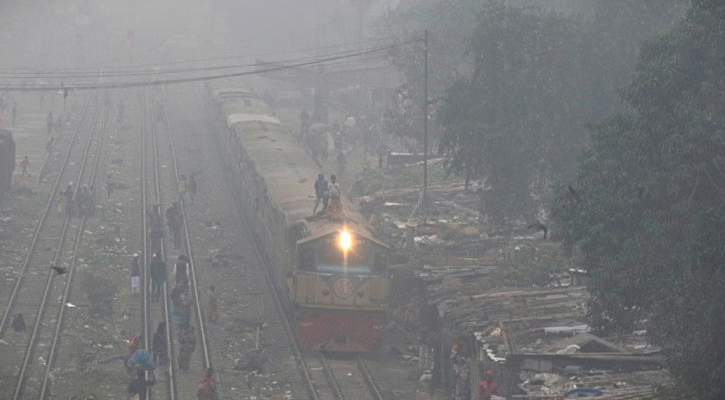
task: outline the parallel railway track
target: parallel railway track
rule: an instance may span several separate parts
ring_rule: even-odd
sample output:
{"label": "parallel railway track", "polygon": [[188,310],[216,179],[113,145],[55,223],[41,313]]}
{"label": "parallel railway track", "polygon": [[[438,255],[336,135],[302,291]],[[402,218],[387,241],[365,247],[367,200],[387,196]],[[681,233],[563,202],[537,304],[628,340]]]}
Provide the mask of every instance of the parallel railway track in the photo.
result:
{"label": "parallel railway track", "polygon": [[60,168],[45,206],[42,211],[33,233],[30,244],[21,268],[20,275],[16,278],[15,283],[1,320],[0,321],[0,338],[3,337],[10,321],[11,314],[18,295],[31,264],[32,259],[35,254],[35,248],[39,241],[49,214],[53,208],[62,179],[68,177],[64,173],[69,163],[70,155],[81,128],[85,116],[90,106],[90,101],[84,108],[79,122],[70,139],[70,142],[65,152]]}
{"label": "parallel railway track", "polygon": [[[189,283],[194,301],[195,317],[198,328],[198,338],[200,338],[200,344],[202,367],[204,369],[213,367],[210,345],[208,339],[206,324],[202,311],[201,299],[197,275],[197,271],[191,237],[189,232],[185,201],[181,201],[180,206],[181,206],[183,221],[183,231],[182,240],[189,262]],[[166,104],[166,94],[162,86],[161,91],[163,119],[171,151],[171,160],[174,182],[178,182],[180,178],[180,174],[177,160],[177,154]],[[219,381],[217,378],[217,394],[219,390]]]}
{"label": "parallel railway track", "polygon": [[[164,387],[157,385],[154,389],[155,398],[166,398],[170,400],[176,400],[180,398],[177,386],[177,373],[174,361],[173,328],[170,316],[168,300],[168,289],[166,281],[162,288],[161,310],[153,310],[149,297],[151,286],[149,271],[147,267],[152,257],[152,250],[150,244],[148,218],[147,212],[149,205],[148,201],[151,195],[156,204],[162,204],[162,193],[161,176],[159,162],[159,152],[154,123],[145,110],[148,110],[147,97],[143,96],[142,101],[143,106],[142,127],[142,178],[141,176],[143,215],[142,213],[143,240],[142,244],[144,265],[143,269],[142,300],[142,326],[145,348],[151,351],[152,323],[153,314],[156,314],[157,319],[167,321],[166,337],[167,349],[169,360],[167,373],[168,379]],[[166,261],[166,248],[163,239],[161,245],[161,258]],[[149,172],[148,161],[150,157],[152,168]],[[150,142],[151,148],[149,152],[147,142]],[[149,186],[152,191],[152,195],[148,193]],[[149,379],[148,373],[145,378]],[[162,379],[161,375],[156,377]],[[151,178],[149,183],[149,173]]]}
{"label": "parallel railway track", "polygon": [[[73,279],[81,242],[87,217],[82,215],[78,228],[72,253],[72,258],[68,269],[67,280],[56,319],[56,327],[54,331],[41,387],[40,399],[45,400],[48,396],[52,379],[52,369],[54,365],[60,345],[60,339],[62,331],[66,308],[64,305],[69,302]],[[106,109],[105,116],[102,120],[99,132],[98,142],[94,158],[94,162],[88,180],[88,186],[93,188],[95,182],[100,161],[101,150],[103,146],[104,133],[109,116],[109,111]]]}
{"label": "parallel railway track", "polygon": [[[63,215],[62,224],[51,227],[45,224],[62,178],[67,180],[66,167],[72,165],[69,161],[77,137],[82,130],[90,103],[84,109],[79,123],[71,139],[51,194],[34,233],[28,253],[4,314],[0,331],[4,336],[10,314],[17,311],[34,316],[31,330],[23,351],[12,352],[12,357],[5,357],[9,365],[17,365],[15,384],[10,397],[14,400],[28,398],[27,392],[38,390],[37,398],[43,399],[47,396],[52,380],[52,367],[58,351],[65,314],[65,305],[72,287],[78,247],[81,242],[86,217],[82,216],[74,226],[71,216]],[[73,198],[75,198],[87,172],[88,163],[93,153],[94,158],[89,177],[85,182],[92,187],[100,159],[99,155],[102,147],[103,132],[107,115],[102,105],[96,111],[91,123],[87,141],[83,149],[79,170],[74,177],[74,187]],[[57,243],[51,262],[57,265],[61,262],[67,236],[72,228],[77,228],[68,269],[64,278],[59,278],[48,266],[31,268],[31,258],[36,252],[36,246],[41,234],[58,234]],[[46,363],[42,377],[32,363],[39,342],[45,347],[50,343],[45,353],[39,357],[39,364]],[[57,314],[52,320],[46,321],[47,310],[57,308]],[[51,295],[64,283],[63,293],[54,301]],[[43,336],[43,326],[55,325],[51,335]],[[18,362],[13,362],[13,358],[22,354],[22,359]],[[96,141],[96,151],[91,153],[92,143]],[[102,127],[96,129],[100,118]],[[42,292],[37,291],[42,286]],[[39,382],[41,387],[35,387]]]}

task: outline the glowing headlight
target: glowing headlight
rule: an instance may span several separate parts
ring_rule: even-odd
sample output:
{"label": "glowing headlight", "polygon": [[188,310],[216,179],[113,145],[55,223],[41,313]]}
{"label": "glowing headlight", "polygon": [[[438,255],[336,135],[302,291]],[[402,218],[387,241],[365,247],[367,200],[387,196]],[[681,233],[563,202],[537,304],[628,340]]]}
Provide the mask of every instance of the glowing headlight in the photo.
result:
{"label": "glowing headlight", "polygon": [[352,243],[352,239],[350,234],[347,230],[343,230],[340,235],[340,245],[343,250],[346,251],[351,247]]}

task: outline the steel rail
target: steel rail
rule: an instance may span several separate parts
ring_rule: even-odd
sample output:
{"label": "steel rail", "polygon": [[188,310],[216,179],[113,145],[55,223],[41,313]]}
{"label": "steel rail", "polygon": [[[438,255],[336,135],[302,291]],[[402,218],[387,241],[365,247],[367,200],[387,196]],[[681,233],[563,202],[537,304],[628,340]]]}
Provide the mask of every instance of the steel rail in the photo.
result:
{"label": "steel rail", "polygon": [[[202,307],[200,299],[192,246],[188,227],[184,201],[179,201],[182,213],[184,235],[189,261],[189,267],[191,275],[191,286],[194,292],[196,316],[199,327],[203,353],[204,367],[209,368],[213,367],[211,354],[207,337],[206,326],[202,313]],[[177,183],[180,177],[177,161],[176,163],[176,152],[166,107],[165,92],[162,87],[161,91],[164,105],[163,110],[171,150],[173,170]]]}
{"label": "steel rail", "polygon": [[54,203],[60,182],[69,160],[70,154],[81,127],[83,121],[92,101],[88,101],[83,110],[80,120],[71,138],[70,143],[67,148],[59,171],[53,186],[52,191],[37,223],[19,276],[16,280],[9,300],[0,322],[0,338],[2,338],[7,328],[9,318],[18,296],[22,283],[29,268],[40,234]]}
{"label": "steel rail", "polygon": [[[79,247],[82,241],[82,237],[87,218],[84,214],[81,219],[75,241],[72,259],[69,267],[67,280],[56,320],[56,327],[50,348],[39,399],[42,400],[46,399],[50,386],[51,371],[56,357],[60,339],[60,335],[63,329],[63,323],[66,309],[65,304],[68,302],[73,280]],[[98,137],[98,144],[96,150],[92,167],[88,181],[90,187],[93,187],[95,182],[99,164],[104,135],[110,112],[107,108],[99,130]]]}
{"label": "steel rail", "polygon": [[362,374],[364,380],[369,390],[373,395],[376,400],[386,400],[380,388],[375,381],[364,358],[360,355],[357,355],[356,360],[358,369]]}
{"label": "steel rail", "polygon": [[[53,154],[52,151],[47,154],[41,167],[39,170],[38,177],[36,181],[36,186],[40,186],[41,180],[45,174],[43,173],[47,168],[49,163],[52,159]],[[62,120],[62,124],[67,123],[70,119],[70,118],[75,112],[78,106],[79,99],[74,98],[74,100],[71,105],[69,112],[65,114]]]}
{"label": "steel rail", "polygon": [[[161,190],[159,161],[157,140],[153,125],[151,129],[147,129],[146,123],[147,121],[146,114],[144,111],[143,126],[142,130],[143,132],[143,175],[142,184],[143,190],[144,220],[144,254],[148,254],[147,241],[147,215],[146,174],[146,137],[149,131],[152,146],[151,153],[153,158],[154,186],[156,204],[161,204]],[[164,318],[167,322],[166,336],[167,342],[167,353],[169,358],[168,383],[169,398],[172,400],[177,400],[176,375],[174,371],[172,336],[173,327],[171,322],[168,301],[167,280],[165,280],[163,287],[163,308]],[[144,305],[143,310],[144,327],[146,347],[148,348],[149,318],[149,304],[147,296],[144,294]],[[164,242],[162,239],[160,251],[163,259],[166,262],[166,251]],[[162,214],[161,207],[158,212]],[[147,277],[147,271],[143,276]],[[148,109],[144,105],[144,110]]]}
{"label": "steel rail", "polygon": [[[12,399],[21,400],[25,386],[25,380],[29,365],[35,349],[35,344],[40,334],[40,329],[45,312],[48,305],[49,297],[52,291],[55,270],[49,269],[45,287],[31,335],[30,336],[24,358],[21,365]],[[66,215],[61,232],[60,241],[53,259],[53,263],[57,264],[62,252],[70,223],[71,217]],[[93,141],[95,129],[92,129],[85,147],[82,161],[78,177],[75,182],[80,183],[87,164],[89,152]],[[92,127],[95,128],[98,118],[101,113],[101,108],[99,107],[94,119]],[[76,184],[73,195],[74,199],[79,189],[80,184]],[[67,281],[67,286],[71,283]]]}
{"label": "steel rail", "polygon": [[318,357],[320,360],[324,370],[324,373],[333,390],[335,398],[338,400],[344,400],[345,397],[337,381],[336,377],[325,356],[322,352],[318,352]]}
{"label": "steel rail", "polygon": [[[289,339],[295,357],[299,364],[301,374],[305,382],[308,393],[312,400],[320,400],[320,396],[316,387],[315,382],[300,349],[296,336],[294,335],[288,315],[284,308],[280,294],[274,282],[271,270],[273,267],[261,247],[261,241],[254,229],[250,229],[246,234],[251,234],[255,254],[262,264],[266,281],[273,294],[274,302],[279,315],[283,323],[285,332]],[[232,176],[230,168],[224,168],[224,174],[230,187],[234,188],[232,195],[238,212],[242,219],[249,227],[253,226],[249,217],[242,206],[238,193],[241,193],[241,188],[238,181]],[[218,151],[227,166],[228,164],[224,151],[215,125],[211,125],[209,130],[214,138]],[[199,94],[203,102],[206,96]],[[212,108],[216,111],[216,107]]]}

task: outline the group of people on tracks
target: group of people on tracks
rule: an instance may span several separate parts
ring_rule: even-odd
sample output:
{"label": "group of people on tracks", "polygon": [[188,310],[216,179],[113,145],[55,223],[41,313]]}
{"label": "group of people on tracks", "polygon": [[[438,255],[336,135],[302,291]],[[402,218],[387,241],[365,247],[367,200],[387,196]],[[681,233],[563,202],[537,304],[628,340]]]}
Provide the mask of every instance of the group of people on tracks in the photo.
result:
{"label": "group of people on tracks", "polygon": [[86,185],[82,185],[78,190],[74,189],[74,183],[70,182],[63,191],[59,192],[60,196],[58,200],[57,208],[58,212],[64,212],[70,217],[90,217],[95,214],[96,204],[96,192],[93,186]]}
{"label": "group of people on tracks", "polygon": [[[179,349],[177,361],[178,369],[185,373],[189,373],[191,360],[197,344],[196,329],[191,323],[192,309],[194,304],[189,282],[190,266],[190,259],[183,254],[178,256],[172,271],[174,286],[169,295],[172,305],[172,325]],[[167,321],[160,321],[153,336],[151,351],[142,348],[143,337],[140,333],[129,340],[123,359],[125,367],[134,380],[129,384],[128,391],[134,400],[145,400],[147,389],[156,383],[154,372],[157,366],[167,366],[171,361],[168,351],[167,332],[169,328]],[[155,253],[149,265],[149,273],[151,280],[151,303],[159,303],[166,282],[167,266],[159,253]],[[197,400],[215,400],[216,389],[212,370],[207,368],[197,386]],[[138,277],[140,273],[139,254],[134,254],[131,266],[131,293],[138,293]],[[216,322],[220,316],[213,284],[210,288],[209,303],[209,322]]]}
{"label": "group of people on tracks", "polygon": [[[167,329],[173,329],[178,344],[179,354],[176,360],[179,371],[189,373],[192,356],[196,348],[197,340],[195,327],[191,324],[192,310],[194,303],[189,283],[190,259],[182,253],[172,267],[173,287],[168,294],[172,304],[171,327],[164,321],[159,322],[151,344],[151,351],[141,348],[143,335],[136,335],[129,340],[123,359],[125,368],[133,379],[128,386],[128,391],[133,400],[145,400],[148,388],[156,384],[154,372],[157,366],[167,366],[172,360],[168,352]],[[160,204],[152,204],[147,210],[148,229],[153,255],[148,266],[150,281],[150,303],[159,303],[167,280],[167,266],[161,255],[161,244],[165,235],[165,228]],[[165,211],[166,225],[175,249],[181,248],[181,235],[184,226],[182,206],[188,196],[189,203],[193,204],[197,189],[195,173],[188,179],[182,174],[177,184],[177,200]],[[216,400],[216,390],[212,369],[207,367],[197,385],[197,399],[202,400]],[[139,293],[141,265],[138,253],[135,253],[131,265],[131,295]],[[220,317],[213,286],[210,287],[209,306],[209,322],[215,322]]]}

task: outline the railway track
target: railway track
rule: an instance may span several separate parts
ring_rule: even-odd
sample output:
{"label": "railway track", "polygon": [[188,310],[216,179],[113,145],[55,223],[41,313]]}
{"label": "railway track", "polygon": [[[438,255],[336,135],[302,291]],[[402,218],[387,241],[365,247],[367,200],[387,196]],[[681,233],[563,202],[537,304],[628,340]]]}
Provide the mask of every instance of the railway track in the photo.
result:
{"label": "railway track", "polygon": [[[194,317],[198,327],[197,332],[198,344],[200,341],[201,361],[202,369],[213,368],[213,364],[205,319],[202,312],[203,308],[201,303],[201,299],[197,274],[197,269],[187,217],[185,199],[180,202],[183,221],[182,243],[189,261],[189,283],[194,304],[193,308],[195,311]],[[161,97],[163,106],[160,110],[162,111],[162,118],[165,127],[170,149],[171,161],[174,182],[178,182],[181,176],[177,160],[177,154],[166,104],[166,91],[161,86]],[[215,376],[217,385],[217,394],[219,389],[219,379]]]}
{"label": "railway track", "polygon": [[[70,293],[72,287],[71,283],[75,274],[75,267],[78,260],[79,248],[81,244],[87,217],[82,215],[78,228],[72,253],[72,257],[67,275],[67,282],[61,299],[58,313],[56,317],[56,326],[53,334],[51,346],[49,350],[45,371],[43,377],[39,399],[43,400],[47,398],[53,376],[52,371],[56,359],[60,344],[60,340],[66,309],[65,304],[69,303]],[[102,120],[98,136],[98,141],[94,158],[94,162],[88,180],[88,187],[94,187],[101,157],[100,156],[103,145],[104,134],[109,115],[109,111],[105,110],[105,116]]]}
{"label": "railway track", "polygon": [[55,202],[62,178],[68,178],[64,174],[69,163],[71,151],[73,150],[76,139],[78,136],[85,116],[90,106],[90,101],[84,108],[79,122],[70,139],[70,142],[65,152],[60,168],[45,206],[42,211],[39,219],[32,236],[25,258],[21,267],[20,274],[16,280],[1,320],[0,321],[0,338],[4,337],[5,332],[10,322],[11,313],[31,264],[32,259],[35,254],[35,249],[39,242],[46,222]]}
{"label": "railway track", "polygon": [[322,399],[343,400],[381,400],[385,399],[375,380],[370,373],[366,360],[361,356],[340,355],[330,356],[320,352],[313,354],[305,354],[305,364],[309,370],[314,380],[318,398]]}
{"label": "railway track", "polygon": [[[167,321],[166,337],[167,353],[169,357],[168,368],[163,376],[157,372],[156,377],[157,381],[166,384],[162,385],[157,384],[153,389],[155,398],[162,399],[176,400],[180,398],[177,386],[177,374],[174,357],[173,327],[171,321],[168,300],[168,278],[162,288],[160,307],[153,308],[149,296],[151,285],[148,266],[152,256],[151,240],[148,236],[149,228],[148,211],[150,197],[158,205],[162,204],[162,190],[158,143],[153,116],[148,114],[147,97],[144,93],[142,100],[143,107],[142,124],[142,175],[141,179],[142,193],[143,260],[144,260],[142,287],[142,309],[141,322],[145,348],[151,351],[151,343],[149,339],[153,334],[153,319],[160,321]],[[161,240],[161,257],[168,264],[165,242]],[[152,167],[149,171],[148,164],[150,159]],[[148,194],[150,187],[152,194]],[[145,379],[149,379],[148,372]],[[164,209],[159,205],[160,210]]]}
{"label": "railway track", "polygon": [[[44,399],[46,395],[52,379],[52,367],[58,350],[65,314],[65,306],[72,286],[78,246],[81,242],[86,217],[82,216],[75,225],[73,219],[66,214],[61,218],[54,218],[55,224],[45,225],[59,185],[63,178],[68,179],[66,168],[72,164],[69,160],[77,136],[87,122],[85,117],[90,106],[86,106],[66,152],[51,195],[37,226],[20,276],[17,281],[5,312],[0,332],[5,335],[9,314],[19,312],[32,317],[32,327],[23,351],[17,351],[20,340],[15,334],[11,340],[16,350],[4,359],[11,365],[16,366],[14,385],[11,398],[15,400],[29,397],[25,394],[37,390],[37,398]],[[83,149],[80,165],[73,181],[75,184],[73,192],[74,199],[87,173],[88,163],[93,153],[94,159],[87,182],[89,186],[93,185],[100,157],[105,121],[103,104],[96,111],[91,123],[87,141]],[[46,234],[58,235],[54,253],[51,258],[51,262],[57,265],[61,264],[67,236],[73,229],[77,229],[71,252],[71,258],[67,272],[63,279],[47,266],[33,268],[30,263],[41,233]],[[33,361],[37,347],[43,346],[45,351],[38,359],[38,366],[45,367],[41,376]],[[48,321],[46,315],[51,308],[57,311],[55,318]],[[62,289],[62,294],[54,300],[51,295]],[[47,326],[55,326],[51,335],[50,330],[42,330]],[[91,153],[92,143],[96,142],[96,151]],[[100,118],[102,127],[96,130]],[[43,248],[38,252],[45,252],[48,248]]]}
{"label": "railway track", "polygon": [[[273,281],[271,270],[272,266],[262,250],[261,241],[254,229],[250,229],[252,234],[255,253],[263,265],[268,286],[273,295],[277,311],[281,318],[300,370],[300,374],[306,385],[309,398],[315,400],[331,399],[338,400],[385,400],[382,392],[371,374],[363,357],[357,355],[353,360],[342,358],[330,358],[326,355],[318,352],[313,354],[301,350],[293,332],[289,316],[284,307],[282,298]],[[238,196],[243,189],[234,177],[235,167],[227,164],[228,168],[225,168],[225,178],[232,193],[238,211],[247,226],[252,226]],[[225,153],[219,138],[220,132],[215,132],[216,127],[210,123],[209,131],[213,133],[218,152],[223,159]],[[202,104],[210,102],[204,92],[196,92]]]}

